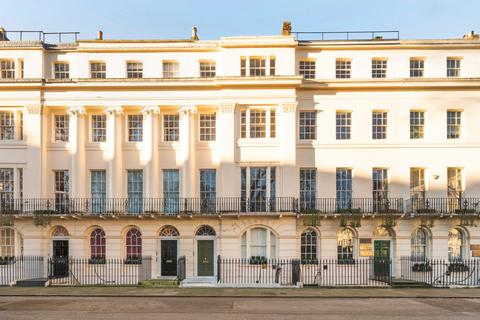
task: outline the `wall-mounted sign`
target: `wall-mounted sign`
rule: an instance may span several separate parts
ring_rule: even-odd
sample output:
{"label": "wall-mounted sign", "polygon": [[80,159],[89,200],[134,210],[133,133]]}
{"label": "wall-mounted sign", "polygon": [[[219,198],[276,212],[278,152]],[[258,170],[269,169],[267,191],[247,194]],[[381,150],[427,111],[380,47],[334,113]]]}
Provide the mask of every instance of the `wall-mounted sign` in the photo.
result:
{"label": "wall-mounted sign", "polygon": [[480,257],[480,244],[472,244],[471,243],[470,248],[472,252],[472,257]]}
{"label": "wall-mounted sign", "polygon": [[360,238],[359,241],[359,256],[362,257],[372,257],[373,255],[372,239],[370,238]]}

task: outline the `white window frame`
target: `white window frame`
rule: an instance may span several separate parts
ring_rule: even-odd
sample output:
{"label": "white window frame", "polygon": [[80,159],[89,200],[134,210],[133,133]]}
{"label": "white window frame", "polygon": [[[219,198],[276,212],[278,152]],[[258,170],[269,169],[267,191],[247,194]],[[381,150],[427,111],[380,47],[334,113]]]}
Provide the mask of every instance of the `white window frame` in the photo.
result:
{"label": "white window frame", "polygon": [[447,69],[446,76],[450,78],[457,78],[461,76],[461,64],[462,58],[460,57],[447,57],[446,65]]}
{"label": "white window frame", "polygon": [[[372,140],[386,140],[388,137],[388,111],[384,110],[373,110],[372,113]],[[374,118],[376,114],[377,115],[378,115],[381,114],[381,116],[379,117]],[[376,123],[374,123],[374,119],[376,119]]]}
{"label": "white window frame", "polygon": [[[106,142],[107,140],[107,118],[106,114],[92,114],[90,117],[90,129],[91,137],[90,141],[93,143],[97,143]],[[95,132],[99,132],[101,134],[95,134]],[[100,138],[99,141],[96,137]],[[103,120],[101,119],[99,118],[103,118]],[[99,125],[104,124],[101,126]]]}
{"label": "white window frame", "polygon": [[[67,143],[69,142],[70,134],[70,116],[67,114],[54,114],[53,117],[53,141],[56,143]],[[59,127],[60,122],[64,124],[63,128]],[[62,129],[66,131],[63,134],[60,132]],[[58,136],[57,134],[58,131]],[[60,138],[63,137],[65,138]]]}
{"label": "white window frame", "polygon": [[352,112],[350,111],[337,110],[335,114],[335,134],[336,140],[351,140],[352,132]]}
{"label": "white window frame", "polygon": [[[143,142],[144,131],[143,124],[144,119],[143,114],[139,114],[136,113],[132,114],[127,114],[126,119],[126,126],[127,130],[126,131],[127,137],[126,137],[128,142],[138,143]],[[140,126],[136,127],[130,125],[134,123],[132,122],[140,123]],[[135,131],[139,132],[135,135],[134,133]],[[136,137],[135,139],[133,138]]]}
{"label": "white window frame", "polygon": [[410,58],[409,63],[410,69],[410,78],[422,78],[424,77],[425,65],[425,59],[423,58]]}
{"label": "white window frame", "polygon": [[171,61],[167,60],[169,61],[163,61],[162,64],[162,72],[163,78],[168,79],[178,78],[180,76],[179,72],[179,68],[180,66],[178,61]]}
{"label": "white window frame", "polygon": [[[447,110],[447,139],[450,140],[462,139],[462,134],[463,110],[449,110],[451,109]],[[450,114],[454,114],[454,118],[453,116],[454,123],[450,123],[451,117],[450,119]],[[449,128],[453,130],[455,134],[451,136]]]}
{"label": "white window frame", "polygon": [[[65,61],[57,61],[53,63],[53,69],[54,79],[58,79],[61,80],[66,79],[70,79],[70,70],[69,66],[70,66],[69,62]],[[58,67],[63,66],[62,68],[58,68],[58,71],[57,69],[57,65]]]}
{"label": "white window frame", "polygon": [[[167,113],[162,115],[162,129],[163,127],[162,133],[163,141],[166,142],[178,142],[180,139],[180,115],[177,113]],[[176,124],[176,126],[173,125]]]}
{"label": "white window frame", "polygon": [[[247,259],[254,257],[252,253],[252,247],[260,247],[264,248],[265,252],[265,256],[260,256],[258,257],[269,259],[276,259],[278,256],[278,247],[279,238],[276,233],[272,230],[266,227],[260,226],[254,226],[242,232],[240,239],[241,248],[241,252],[242,258]],[[265,243],[263,244],[261,243],[257,244],[252,241],[256,240],[252,238],[252,230],[265,232]],[[259,255],[255,255],[256,258]]]}
{"label": "white window frame", "polygon": [[351,77],[352,64],[352,60],[347,58],[337,58],[335,62],[335,78],[338,79],[350,79]]}
{"label": "white window frame", "polygon": [[216,141],[216,124],[217,120],[216,113],[200,113],[199,118],[199,140],[203,142]]}
{"label": "white window frame", "polygon": [[90,78],[93,79],[106,79],[106,63],[102,61],[90,61],[89,66],[90,70]]}
{"label": "white window frame", "polygon": [[136,79],[143,78],[143,62],[139,61],[127,61],[125,66],[126,76],[127,79]]}
{"label": "white window frame", "polygon": [[316,77],[316,60],[314,59],[303,59],[299,61],[299,75],[304,77],[302,78],[306,79],[315,79]]}
{"label": "white window frame", "polygon": [[[423,110],[410,110],[409,116],[410,126],[409,124],[410,132],[410,139],[413,140],[419,140],[424,139],[425,135],[425,111]],[[418,133],[418,136],[415,135],[415,133]]]}
{"label": "white window frame", "polygon": [[204,60],[206,61],[200,61],[199,64],[199,74],[201,78],[212,78],[216,77],[216,62],[214,61],[208,61]]}
{"label": "white window frame", "polygon": [[15,79],[16,75],[15,62],[15,60],[11,59],[1,59],[0,62],[0,79]]}
{"label": "white window frame", "polygon": [[372,78],[377,79],[381,78],[385,78],[387,77],[388,59],[384,58],[373,58],[372,61]]}
{"label": "white window frame", "polygon": [[[240,121],[240,139],[249,139],[253,140],[266,139],[275,139],[276,135],[276,113],[277,115],[276,108],[268,106],[251,106],[240,108],[240,115],[239,113]],[[251,122],[251,111],[253,110],[263,112],[265,113],[265,119],[264,130],[265,134],[264,137],[252,137]],[[272,118],[272,111],[275,111],[275,116]],[[270,123],[275,117],[275,124]],[[245,119],[243,121],[243,115],[245,115]],[[275,134],[275,136],[272,135]]]}

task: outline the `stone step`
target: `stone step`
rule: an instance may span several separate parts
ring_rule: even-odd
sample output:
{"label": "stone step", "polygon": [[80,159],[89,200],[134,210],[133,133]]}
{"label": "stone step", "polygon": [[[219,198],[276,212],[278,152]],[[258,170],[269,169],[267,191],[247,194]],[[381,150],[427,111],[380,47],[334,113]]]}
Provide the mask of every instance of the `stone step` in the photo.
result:
{"label": "stone step", "polygon": [[25,287],[44,287],[46,283],[49,280],[46,278],[36,278],[34,279],[17,280],[14,286]]}
{"label": "stone step", "polygon": [[178,287],[179,285],[178,280],[176,279],[151,279],[143,281],[140,284],[141,287],[159,288],[172,287]]}
{"label": "stone step", "polygon": [[393,279],[391,285],[392,287],[397,288],[428,288],[432,286],[426,283],[409,280],[399,279]]}

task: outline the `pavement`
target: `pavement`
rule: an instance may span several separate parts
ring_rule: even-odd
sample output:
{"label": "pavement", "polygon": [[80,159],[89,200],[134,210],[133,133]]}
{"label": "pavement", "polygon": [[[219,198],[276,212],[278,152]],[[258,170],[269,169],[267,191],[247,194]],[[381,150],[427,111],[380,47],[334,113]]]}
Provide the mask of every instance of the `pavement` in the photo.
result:
{"label": "pavement", "polygon": [[364,298],[340,298],[318,299],[291,297],[213,297],[160,297],[156,296],[144,297],[125,297],[111,296],[107,297],[29,296],[1,296],[0,301],[0,320],[47,320],[58,319],[75,320],[80,319],[97,320],[128,320],[135,319],[148,320],[152,319],[199,320],[251,319],[272,320],[324,319],[335,320],[386,320],[417,320],[461,320],[480,319],[480,299],[460,298],[453,299],[445,298]]}
{"label": "pavement", "polygon": [[93,287],[0,287],[0,297],[41,297],[45,296],[56,297],[222,297],[266,298],[302,298],[306,299],[317,298],[344,298],[369,299],[374,298],[378,299],[385,298],[449,298],[480,299],[480,288],[456,288],[452,289],[428,288],[320,288],[316,287],[294,288],[257,289],[237,288],[156,288],[134,287],[102,287],[97,286]]}

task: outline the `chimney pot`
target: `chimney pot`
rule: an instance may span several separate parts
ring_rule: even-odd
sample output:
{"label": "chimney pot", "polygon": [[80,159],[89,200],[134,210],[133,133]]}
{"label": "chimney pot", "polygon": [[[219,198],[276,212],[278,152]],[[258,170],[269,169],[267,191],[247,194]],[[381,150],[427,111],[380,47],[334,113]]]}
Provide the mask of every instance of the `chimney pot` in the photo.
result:
{"label": "chimney pot", "polygon": [[98,40],[103,40],[103,31],[99,30],[98,33]]}

